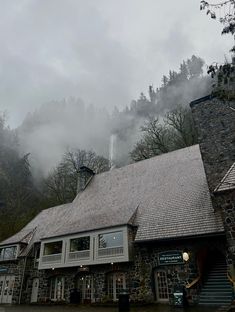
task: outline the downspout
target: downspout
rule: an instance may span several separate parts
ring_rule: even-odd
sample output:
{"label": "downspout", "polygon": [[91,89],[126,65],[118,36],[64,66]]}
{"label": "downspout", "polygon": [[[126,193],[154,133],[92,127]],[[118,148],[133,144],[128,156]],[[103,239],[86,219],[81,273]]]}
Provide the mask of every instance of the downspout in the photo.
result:
{"label": "downspout", "polygon": [[24,261],[23,273],[22,276],[21,283],[19,296],[19,300],[18,304],[21,304],[21,298],[23,286],[25,272],[27,259],[27,256],[25,256]]}

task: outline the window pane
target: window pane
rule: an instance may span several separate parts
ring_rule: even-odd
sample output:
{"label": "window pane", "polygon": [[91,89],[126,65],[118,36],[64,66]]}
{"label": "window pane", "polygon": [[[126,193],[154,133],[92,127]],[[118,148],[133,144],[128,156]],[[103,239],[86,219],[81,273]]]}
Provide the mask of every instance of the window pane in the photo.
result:
{"label": "window pane", "polygon": [[120,232],[114,232],[110,233],[102,234],[99,235],[99,248],[117,247],[122,246],[123,246],[123,234],[120,230]]}
{"label": "window pane", "polygon": [[82,237],[74,239],[71,239],[70,242],[70,252],[80,251],[89,250],[90,248],[90,237],[88,236],[86,237]]}
{"label": "window pane", "polygon": [[18,247],[14,246],[12,247],[8,247],[0,249],[0,259],[3,260],[8,260],[15,259],[16,257],[16,248]]}
{"label": "window pane", "polygon": [[14,259],[16,255],[16,247],[7,247],[9,248],[5,248],[4,255],[4,259],[6,260],[10,259]]}
{"label": "window pane", "polygon": [[47,255],[58,254],[62,253],[62,241],[57,241],[59,242],[46,243],[44,246],[44,255]]}

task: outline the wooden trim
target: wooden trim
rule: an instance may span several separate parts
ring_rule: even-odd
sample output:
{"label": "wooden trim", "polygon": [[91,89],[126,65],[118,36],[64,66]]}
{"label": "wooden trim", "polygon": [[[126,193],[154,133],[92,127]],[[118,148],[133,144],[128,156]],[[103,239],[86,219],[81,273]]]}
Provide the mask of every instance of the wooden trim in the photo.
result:
{"label": "wooden trim", "polygon": [[201,275],[198,276],[198,277],[194,279],[191,283],[189,283],[185,286],[188,290],[189,289],[199,282],[201,278]]}
{"label": "wooden trim", "polygon": [[234,278],[233,280],[229,273],[228,271],[227,273],[227,277],[231,284],[234,284],[235,282]]}

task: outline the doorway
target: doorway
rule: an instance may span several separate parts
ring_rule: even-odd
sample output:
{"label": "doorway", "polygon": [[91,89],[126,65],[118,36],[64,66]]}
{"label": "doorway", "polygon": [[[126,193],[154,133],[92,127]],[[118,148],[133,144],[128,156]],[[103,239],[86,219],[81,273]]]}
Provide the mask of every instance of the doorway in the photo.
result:
{"label": "doorway", "polygon": [[80,299],[82,303],[90,303],[94,301],[94,297],[93,280],[93,275],[87,274],[82,274],[77,277],[77,288],[80,294]]}
{"label": "doorway", "polygon": [[156,297],[158,302],[166,303],[169,302],[169,293],[168,288],[167,275],[165,270],[158,270],[156,271],[155,272],[155,279]]}
{"label": "doorway", "polygon": [[39,278],[34,278],[33,281],[32,288],[31,299],[31,303],[36,303],[38,300],[38,296],[39,282]]}
{"label": "doorway", "polygon": [[3,276],[5,275],[1,276],[0,277],[0,304],[11,304],[12,302],[13,292],[15,280],[15,276],[11,275]]}
{"label": "doorway", "polygon": [[123,289],[126,289],[126,280],[125,273],[123,272],[116,272],[114,273],[110,273],[107,277],[108,295],[108,297],[114,301],[117,301],[120,293]]}

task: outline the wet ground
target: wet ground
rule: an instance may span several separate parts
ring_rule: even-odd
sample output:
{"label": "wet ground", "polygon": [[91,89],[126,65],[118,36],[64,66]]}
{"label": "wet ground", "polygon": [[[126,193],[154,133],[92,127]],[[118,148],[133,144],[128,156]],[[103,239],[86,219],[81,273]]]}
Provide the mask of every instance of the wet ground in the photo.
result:
{"label": "wet ground", "polygon": [[[76,306],[35,306],[28,306],[24,305],[16,306],[4,306],[0,305],[0,312],[61,312],[65,311],[66,312],[118,312],[118,307],[100,307],[80,306],[82,305]],[[152,305],[148,306],[136,307],[131,307],[130,312],[216,312],[219,308],[205,307],[191,307],[186,309],[178,308],[174,308],[167,305]]]}

